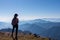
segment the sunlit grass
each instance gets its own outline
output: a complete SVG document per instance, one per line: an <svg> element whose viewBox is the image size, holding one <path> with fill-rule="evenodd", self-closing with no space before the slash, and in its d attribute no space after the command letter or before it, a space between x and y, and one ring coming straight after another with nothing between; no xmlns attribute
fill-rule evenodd
<svg viewBox="0 0 60 40"><path fill-rule="evenodd" d="M22 33L18 34L18 40L50 40L48 38L36 37L32 34L31 35L29 34L25 34ZM0 33L0 40L13 40L10 35L12 34L10 33Z"/></svg>

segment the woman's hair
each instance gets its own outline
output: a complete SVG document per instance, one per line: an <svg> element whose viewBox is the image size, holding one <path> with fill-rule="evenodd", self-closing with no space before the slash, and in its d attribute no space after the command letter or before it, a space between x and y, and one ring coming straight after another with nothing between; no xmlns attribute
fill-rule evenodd
<svg viewBox="0 0 60 40"><path fill-rule="evenodd" d="M18 15L17 12L14 16L15 17L19 16Z"/></svg>

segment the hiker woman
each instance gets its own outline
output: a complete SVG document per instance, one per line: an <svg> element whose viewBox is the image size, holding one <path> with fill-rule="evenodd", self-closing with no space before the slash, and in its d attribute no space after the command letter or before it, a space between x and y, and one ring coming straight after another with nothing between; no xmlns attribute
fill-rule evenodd
<svg viewBox="0 0 60 40"><path fill-rule="evenodd" d="M17 36L18 32L18 21L19 23L18 17L17 19L18 14L15 14L13 20L12 18L12 23L11 23L13 27L12 32L12 36L11 34L12 38L14 38L13 35L14 29L16 29L15 38L17 40L18 40Z"/></svg>

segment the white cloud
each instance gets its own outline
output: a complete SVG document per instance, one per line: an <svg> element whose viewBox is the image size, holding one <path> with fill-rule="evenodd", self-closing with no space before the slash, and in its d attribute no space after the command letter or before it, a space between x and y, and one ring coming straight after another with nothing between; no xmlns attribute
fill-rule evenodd
<svg viewBox="0 0 60 40"><path fill-rule="evenodd" d="M9 17L0 17L0 21L5 22L11 22L11 19L13 18Z"/></svg>

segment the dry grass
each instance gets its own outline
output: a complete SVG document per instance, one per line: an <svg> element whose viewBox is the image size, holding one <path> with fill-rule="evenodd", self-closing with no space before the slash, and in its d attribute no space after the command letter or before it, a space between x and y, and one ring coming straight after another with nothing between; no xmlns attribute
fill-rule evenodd
<svg viewBox="0 0 60 40"><path fill-rule="evenodd" d="M50 40L48 38L44 38L40 37L37 38L36 36L35 38L33 34L29 35L31 34L28 34L24 35L23 33L19 33L18 36L18 40ZM12 34L7 32L6 33L0 32L0 40L12 40L12 39L10 35Z"/></svg>

